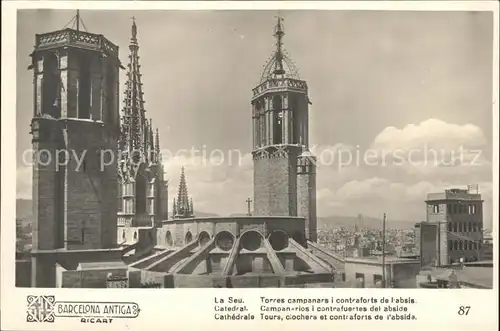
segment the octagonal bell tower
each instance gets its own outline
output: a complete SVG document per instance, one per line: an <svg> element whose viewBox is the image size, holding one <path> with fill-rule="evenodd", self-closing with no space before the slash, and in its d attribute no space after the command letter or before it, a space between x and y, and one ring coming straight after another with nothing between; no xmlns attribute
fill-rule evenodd
<svg viewBox="0 0 500 331"><path fill-rule="evenodd" d="M69 28L37 35L34 51L31 55L34 78L34 110L31 128L33 151L37 159L33 166L33 214L32 287L54 287L55 260L60 252L107 249L116 247L117 208L116 203L116 180L117 175L116 156L119 127L118 106L119 72L120 64L117 47L102 35L81 31L79 27L80 19L77 11L77 30Z"/></svg>
<svg viewBox="0 0 500 331"><path fill-rule="evenodd" d="M316 225L315 176L315 160L309 152L308 125L309 100L307 83L298 77L297 70L283 48L283 40L284 34L282 18L278 18L275 28L276 48L270 60L266 65L259 84L253 90L252 107L253 129L254 194L254 215L277 216L300 216L306 218L306 228L312 223L311 230L315 232ZM309 239L315 239L315 235L308 235Z"/></svg>

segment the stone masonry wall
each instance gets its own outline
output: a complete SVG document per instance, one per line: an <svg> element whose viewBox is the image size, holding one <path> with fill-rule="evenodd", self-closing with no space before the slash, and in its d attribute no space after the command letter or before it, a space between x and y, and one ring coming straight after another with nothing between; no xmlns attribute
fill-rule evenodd
<svg viewBox="0 0 500 331"><path fill-rule="evenodd" d="M296 215L296 155L288 152L287 156L272 156L258 159L254 161L254 215L259 216L292 216Z"/></svg>
<svg viewBox="0 0 500 331"><path fill-rule="evenodd" d="M316 241L317 239L317 226L316 203L316 175L314 174L299 174L297 177L297 213L299 217L305 217L305 232L307 240Z"/></svg>
<svg viewBox="0 0 500 331"><path fill-rule="evenodd" d="M56 163L54 157L56 153L56 149L64 148L61 133L61 125L57 120L49 119L37 118L32 121L33 147L34 156L33 163L33 227L32 241L33 249L53 249L63 245L59 231L61 231L61 224L53 220L63 221L60 217L56 217L60 210L57 210L56 187Z"/></svg>
<svg viewBox="0 0 500 331"><path fill-rule="evenodd" d="M101 167L100 156L102 150L109 150L116 153L116 140L101 123L75 120L67 123L68 151L73 154L72 158L67 167L67 180L66 184L67 198L67 227L66 232L68 243L68 249L95 249L112 247L116 243L117 209L116 161L109 165ZM75 155L82 161L79 167Z"/></svg>
<svg viewBox="0 0 500 331"><path fill-rule="evenodd" d="M435 266L437 259L437 233L438 229L436 224L429 224L423 222L420 226L420 255L421 263L422 267L429 266Z"/></svg>

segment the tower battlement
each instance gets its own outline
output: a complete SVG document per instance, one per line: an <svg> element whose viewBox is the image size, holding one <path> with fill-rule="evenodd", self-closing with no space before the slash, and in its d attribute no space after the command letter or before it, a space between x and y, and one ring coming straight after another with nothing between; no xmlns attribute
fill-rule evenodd
<svg viewBox="0 0 500 331"><path fill-rule="evenodd" d="M308 88L306 81L301 80L287 77L281 78L273 78L266 80L253 89L253 96L252 101L259 98L266 93L292 91L307 94Z"/></svg>
<svg viewBox="0 0 500 331"><path fill-rule="evenodd" d="M108 55L118 57L119 47L100 34L96 34L67 28L60 30L36 35L35 45L35 49L39 51L43 50L56 49L63 47L71 47L94 51L98 51Z"/></svg>

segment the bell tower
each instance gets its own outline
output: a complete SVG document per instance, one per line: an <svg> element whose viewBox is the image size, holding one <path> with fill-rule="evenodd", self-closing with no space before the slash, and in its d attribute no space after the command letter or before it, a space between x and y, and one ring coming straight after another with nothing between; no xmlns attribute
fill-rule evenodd
<svg viewBox="0 0 500 331"><path fill-rule="evenodd" d="M75 29L70 28L42 34L37 34L30 68L34 74L34 111L31 125L32 143L34 155L33 172L33 263L32 286L43 287L53 280L43 275L52 273L41 262L44 258L40 254L56 250L70 251L112 248L116 246L116 230L117 216L116 191L117 169L116 156L119 127L118 100L120 62L118 56L118 47L101 35L81 31L80 24L84 26L77 11Z"/></svg>
<svg viewBox="0 0 500 331"><path fill-rule="evenodd" d="M276 41L276 48L272 56L266 65L258 86L253 89L252 107L253 129L254 192L254 214L266 216L300 216L315 219L315 177L309 176L314 167L308 162L315 159L309 157L308 146L308 114L309 108L308 87L306 81L300 79L295 66L283 48L283 38L285 34L283 27L283 19L278 16L274 34ZM310 215L309 208L314 203L314 215ZM308 180L298 180L306 174ZM297 190L307 190L299 194Z"/></svg>

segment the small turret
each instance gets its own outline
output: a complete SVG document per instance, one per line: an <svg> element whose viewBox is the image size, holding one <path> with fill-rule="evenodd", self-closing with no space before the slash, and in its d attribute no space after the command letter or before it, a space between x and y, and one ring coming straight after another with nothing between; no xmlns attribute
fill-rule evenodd
<svg viewBox="0 0 500 331"><path fill-rule="evenodd" d="M298 156L297 163L297 216L305 218L306 237L308 240L315 241L317 240L317 225L316 202L316 167L317 159L307 150Z"/></svg>
<svg viewBox="0 0 500 331"><path fill-rule="evenodd" d="M178 192L176 208L177 209L174 214L174 218L189 218L194 216L192 208L193 204L188 195L188 193L185 173L183 166L181 170L180 182Z"/></svg>

